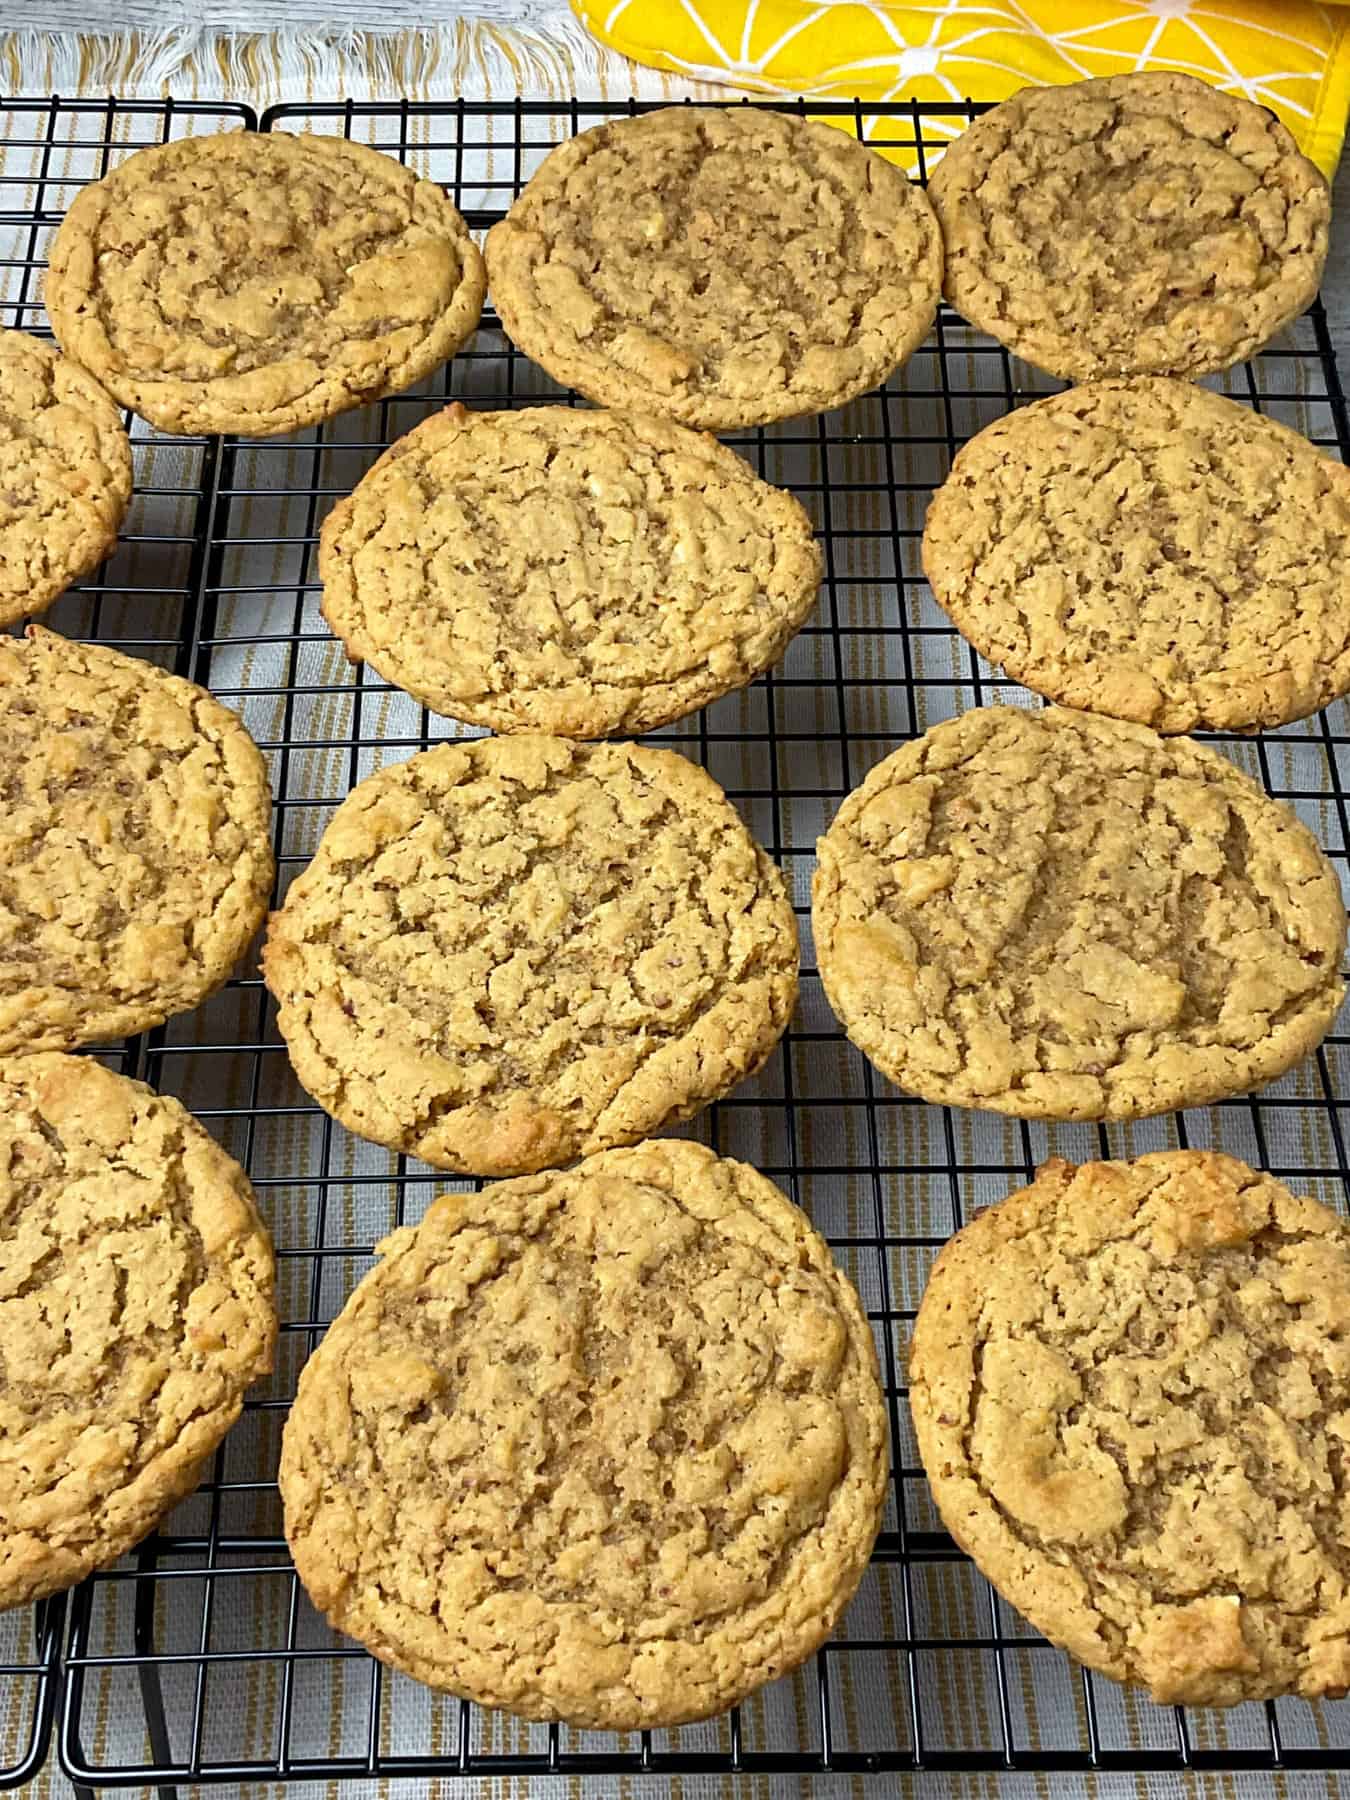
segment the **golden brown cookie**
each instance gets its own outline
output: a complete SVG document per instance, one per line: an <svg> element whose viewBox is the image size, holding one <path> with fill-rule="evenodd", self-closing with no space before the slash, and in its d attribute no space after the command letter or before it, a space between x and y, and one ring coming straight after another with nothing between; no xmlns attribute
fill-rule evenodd
<svg viewBox="0 0 1350 1800"><path fill-rule="evenodd" d="M193 1007L223 983L264 918L273 875L268 776L262 758L238 718L197 685L107 647L72 643L37 626L25 639L0 639L0 719L5 741L5 792L0 814L0 1054L75 1046L131 1034Z"/></svg>
<svg viewBox="0 0 1350 1800"><path fill-rule="evenodd" d="M342 137L235 132L176 141L141 150L79 194L55 237L45 292L47 309L60 344L120 401L163 430L272 436L293 431L406 388L444 363L476 328L486 287L482 261L461 216L438 183L422 180L388 156Z"/></svg>
<svg viewBox="0 0 1350 1800"><path fill-rule="evenodd" d="M237 1418L247 1386L270 1369L276 1333L271 1245L243 1172L178 1102L107 1070L91 1058L46 1054L0 1061L0 1446L0 1609L16 1606L70 1586L131 1548L199 1481L202 1464Z"/></svg>
<svg viewBox="0 0 1350 1800"><path fill-rule="evenodd" d="M913 1332L910 1399L921 1456L947 1529L1009 1600L1054 1642L1115 1679L1147 1685L1156 1701L1220 1707L1287 1694L1341 1697L1350 1687L1350 1491L1345 1454L1350 1408L1350 1227L1332 1211L1223 1154L1177 1151L1144 1156L1135 1163L1047 1164L1031 1186L983 1212L948 1244L934 1267Z"/></svg>
<svg viewBox="0 0 1350 1800"><path fill-rule="evenodd" d="M828 1637L858 1585L879 1526L887 1476L886 1412L870 1329L857 1296L802 1213L753 1168L673 1140L602 1153L566 1172L537 1175L437 1200L419 1227L395 1232L305 1368L284 1436L280 1475L288 1538L302 1582L328 1618L397 1669L485 1705L604 1730L668 1726L718 1713L799 1664Z"/></svg>
<svg viewBox="0 0 1350 1800"><path fill-rule="evenodd" d="M1301 718L1350 690L1350 471L1289 429L1193 384L1157 377L1075 387L996 421L962 449L928 510L923 542L923 568L937 598L980 653L1041 694L1069 705L1138 721L1170 734L1199 728L1250 730Z"/></svg>
<svg viewBox="0 0 1350 1800"><path fill-rule="evenodd" d="M435 711L499 731L544 731L581 738L652 731L749 682L777 659L814 604L822 567L808 515L792 496L758 479L743 459L713 439L650 416L549 407L474 413L457 404L423 422L392 447L325 522L320 545L323 614L355 660L367 662Z"/></svg>
<svg viewBox="0 0 1350 1800"><path fill-rule="evenodd" d="M969 321L1039 367L1071 381L1126 374L1201 375L1248 358L1313 301L1327 253L1331 202L1327 182L1271 111L1181 72L1145 72L1022 91L983 115L945 153L928 184L946 251L945 296Z"/></svg>
<svg viewBox="0 0 1350 1800"><path fill-rule="evenodd" d="M838 407L881 382L920 345L934 319L942 280L942 244L929 202L898 168L834 127L766 110L678 107L607 123L566 141L549 155L485 244L493 300L511 339L555 378L602 404L650 411L715 432Z"/></svg>
<svg viewBox="0 0 1350 1800"><path fill-rule="evenodd" d="M1345 991L1339 973L1347 926L1337 878L1307 827L1220 754L1185 738L1163 739L1144 727L1061 709L981 708L939 725L883 761L845 801L819 845L813 892L814 941L825 992L851 1039L897 1084L933 1102L1053 1119L1128 1119L1206 1103L1268 1083L1308 1054L1329 1030Z"/></svg>
<svg viewBox="0 0 1350 1800"><path fill-rule="evenodd" d="M638 1139L697 1112L763 1064L786 1027L796 996L798 955L795 921L781 878L710 776L676 753L621 744L580 745L553 737L517 736L443 745L367 778L336 811L313 860L272 920L262 963L296 1073L311 1095L350 1130L445 1169L481 1174L523 1173Z"/></svg>
<svg viewBox="0 0 1350 1800"><path fill-rule="evenodd" d="M132 463L129 443L118 410L95 381L46 343L18 331L0 330L0 626L44 609L74 581L93 570L112 551L132 494Z"/></svg>

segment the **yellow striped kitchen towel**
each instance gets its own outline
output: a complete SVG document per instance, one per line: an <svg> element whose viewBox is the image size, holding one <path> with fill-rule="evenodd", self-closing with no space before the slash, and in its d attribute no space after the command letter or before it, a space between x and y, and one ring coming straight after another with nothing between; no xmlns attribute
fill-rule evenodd
<svg viewBox="0 0 1350 1800"><path fill-rule="evenodd" d="M1339 159L1350 105L1350 7L1291 0L1008 0L991 5L972 0L682 0L571 0L578 17L599 40L642 64L752 90L878 101L1001 100L1027 84L1046 85L1141 69L1181 69L1267 106L1287 125L1306 154L1330 177ZM927 135L958 135L964 122L937 116L926 120Z"/></svg>

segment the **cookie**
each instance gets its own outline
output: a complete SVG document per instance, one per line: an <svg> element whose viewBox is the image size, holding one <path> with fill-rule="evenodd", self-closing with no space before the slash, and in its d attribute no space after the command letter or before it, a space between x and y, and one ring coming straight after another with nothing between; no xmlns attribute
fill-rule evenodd
<svg viewBox="0 0 1350 1800"><path fill-rule="evenodd" d="M488 1175L529 1172L640 1138L695 1113L763 1064L786 1027L796 996L798 954L795 921L781 878L710 776L674 752L617 744L581 746L555 737L520 736L446 744L365 779L337 810L312 861L272 920L262 962L297 1077L325 1110L358 1134L447 1170Z"/></svg>
<svg viewBox="0 0 1350 1800"><path fill-rule="evenodd" d="M1036 366L1068 380L1137 373L1195 376L1246 360L1313 301L1327 253L1331 204L1328 183L1266 108L1178 72L1145 72L1022 91L978 118L944 155L928 183L946 251L945 297L972 323Z"/></svg>
<svg viewBox="0 0 1350 1800"><path fill-rule="evenodd" d="M1193 384L1160 377L1093 384L1068 390L996 421L962 449L928 510L923 541L924 571L938 600L981 654L1047 698L1174 732L1203 728L1246 731L1302 718L1350 690L1350 471L1289 429Z"/></svg>
<svg viewBox="0 0 1350 1800"><path fill-rule="evenodd" d="M674 1140L601 1153L567 1172L538 1175L436 1200L419 1227L395 1232L305 1368L283 1438L280 1477L287 1535L302 1583L329 1620L392 1665L433 1686L531 1718L613 1730L668 1726L718 1713L795 1667L829 1636L859 1583L879 1527L887 1477L886 1413L870 1330L858 1297L801 1211L755 1169Z"/></svg>
<svg viewBox="0 0 1350 1800"><path fill-rule="evenodd" d="M1350 1408L1350 1227L1328 1208L1222 1154L1173 1150L1129 1162L1047 1163L1031 1186L983 1212L948 1244L935 1265L913 1330L910 1401L922 1459L947 1529L1012 1604L1053 1641L1092 1668L1149 1688L1157 1702L1219 1707L1284 1695L1341 1697L1350 1687L1350 1489L1344 1451Z"/></svg>
<svg viewBox="0 0 1350 1800"><path fill-rule="evenodd" d="M223 983L264 918L273 875L268 777L262 758L238 718L194 684L104 646L78 644L32 626L26 640L0 638L0 721L5 743L5 792L0 814L0 1054L65 1048L137 1033L197 1004Z"/></svg>
<svg viewBox="0 0 1350 1800"><path fill-rule="evenodd" d="M1306 826L1221 755L1186 738L1163 739L1144 727L1052 707L1042 713L988 707L938 725L882 762L845 801L820 845L813 894L814 941L825 992L849 1037L893 1082L931 1102L1048 1119L1129 1119L1216 1101L1273 1080L1313 1050L1332 1024L1344 992L1339 970L1347 926L1336 875Z"/></svg>
<svg viewBox="0 0 1350 1800"><path fill-rule="evenodd" d="M496 312L513 341L553 377L601 404L640 409L716 432L834 408L878 385L920 345L934 320L942 279L941 239L927 198L898 168L836 128L767 110L677 107L608 123L569 139L549 155L484 245Z"/></svg>
<svg viewBox="0 0 1350 1800"><path fill-rule="evenodd" d="M204 1462L239 1416L246 1387L270 1370L276 1334L271 1246L243 1172L177 1101L109 1071L91 1058L46 1054L0 1061L0 1446L0 1609L17 1606L68 1587L136 1545L168 1510L196 1486Z"/></svg>
<svg viewBox="0 0 1350 1800"><path fill-rule="evenodd" d="M0 330L0 626L44 609L74 582L97 567L113 549L132 494L131 448L118 411L95 381L47 344L20 331Z"/></svg>
<svg viewBox="0 0 1350 1800"><path fill-rule="evenodd" d="M270 436L291 432L406 388L442 365L476 328L486 288L482 260L460 215L438 183L422 180L388 156L342 137L238 132L181 140L141 150L79 194L54 238L45 305L62 348L95 375L119 401L165 431Z"/></svg>
<svg viewBox="0 0 1350 1800"><path fill-rule="evenodd" d="M425 421L392 447L324 523L320 547L323 615L356 661L364 661L437 712L499 731L542 731L581 738L650 732L745 684L776 661L814 603L822 568L810 520L796 499L758 479L744 460L712 439L653 417L552 407L474 413L457 404Z"/></svg>

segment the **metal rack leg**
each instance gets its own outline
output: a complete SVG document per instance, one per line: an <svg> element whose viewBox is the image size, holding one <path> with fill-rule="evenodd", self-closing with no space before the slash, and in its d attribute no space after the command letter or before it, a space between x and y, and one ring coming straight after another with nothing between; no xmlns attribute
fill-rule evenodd
<svg viewBox="0 0 1350 1800"><path fill-rule="evenodd" d="M171 1750L164 1708L159 1666L154 1660L154 1584L148 1581L138 1581L136 1587L133 1633L135 1653L141 1659L137 1671L153 1758L157 1765L164 1766L171 1762ZM161 1784L156 1790L160 1800L178 1800L177 1787Z"/></svg>

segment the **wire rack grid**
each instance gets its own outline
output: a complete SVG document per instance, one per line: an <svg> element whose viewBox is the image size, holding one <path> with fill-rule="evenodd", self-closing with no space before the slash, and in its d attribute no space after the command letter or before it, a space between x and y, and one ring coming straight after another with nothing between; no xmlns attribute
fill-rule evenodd
<svg viewBox="0 0 1350 1800"><path fill-rule="evenodd" d="M65 1601L62 1596L29 1610L0 1615L0 1788L23 1787L41 1770L47 1758L60 1685L59 1656L64 1629Z"/></svg>
<svg viewBox="0 0 1350 1800"><path fill-rule="evenodd" d="M905 1400L906 1339L932 1258L965 1216L1025 1182L1045 1156L1127 1155L1176 1144L1220 1146L1344 1208L1350 1039L1338 1029L1306 1064L1252 1099L1133 1126L1044 1126L926 1106L888 1086L841 1037L815 973L808 904L815 840L844 794L896 743L973 704L1038 704L964 646L923 585L917 550L926 500L961 443L991 419L1056 386L942 309L930 340L885 388L829 415L729 437L766 478L793 489L812 513L826 556L821 603L773 673L655 737L708 766L788 876L803 937L802 1003L767 1069L685 1130L762 1168L811 1213L868 1306L890 1406L894 1479L875 1559L838 1636L812 1663L723 1718L679 1731L616 1736L525 1724L430 1692L388 1671L322 1624L299 1589L286 1553L274 1480L279 1434L299 1368L392 1225L417 1218L444 1179L344 1132L309 1102L292 1077L254 961L198 1012L106 1053L109 1063L183 1099L249 1170L277 1240L282 1339L276 1375L254 1395L200 1487L136 1553L73 1592L64 1644L59 1607L5 1620L0 1643L0 1783L20 1783L44 1760L55 1719L60 1764L79 1787L445 1775L975 1771L1324 1770L1350 1767L1350 1706L1252 1705L1224 1714L1163 1709L1073 1666L1004 1605L942 1531L920 1470ZM490 309L468 349L423 387L284 442L163 437L133 418L137 496L122 544L106 567L52 610L55 629L112 643L193 677L241 712L272 766L279 894L308 859L337 800L370 770L464 731L345 661L318 616L314 555L321 518L391 441L452 396L480 406L576 402L512 349ZM49 99L0 102L0 321L44 333L40 286L50 236L77 190L142 145L196 132L278 128L355 135L445 184L476 231L497 220L551 145L632 103L314 104L255 115L242 106ZM1347 865L1350 715L1341 703L1317 718L1256 739L1214 740L1309 822L1343 875ZM1350 425L1320 305L1272 347L1218 384L1346 458ZM979 106L797 106L846 123L920 173Z"/></svg>

